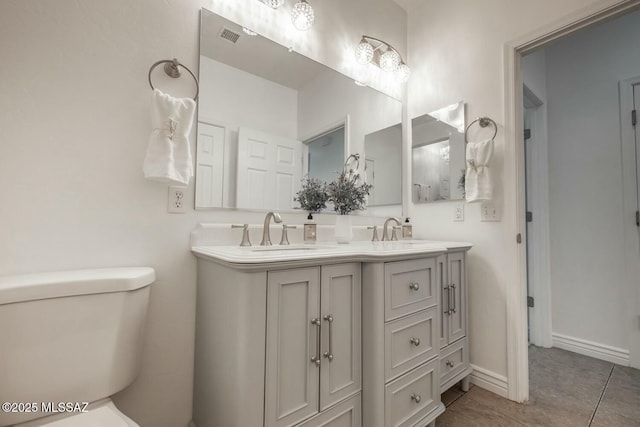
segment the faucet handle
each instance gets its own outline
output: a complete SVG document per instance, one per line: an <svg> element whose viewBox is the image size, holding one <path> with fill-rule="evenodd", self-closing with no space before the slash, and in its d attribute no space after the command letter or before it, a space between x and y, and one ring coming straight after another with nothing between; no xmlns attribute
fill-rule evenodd
<svg viewBox="0 0 640 427"><path fill-rule="evenodd" d="M289 245L290 243L288 239L288 235L287 230L290 229L295 229L298 227L284 224L282 226L282 235L280 243L280 245Z"/></svg>
<svg viewBox="0 0 640 427"><path fill-rule="evenodd" d="M237 228L241 228L243 229L243 233L242 240L240 244L240 246L251 246L251 244L248 231L249 231L249 227L248 224L241 224L243 225L237 224L232 224L231 227L233 229Z"/></svg>
<svg viewBox="0 0 640 427"><path fill-rule="evenodd" d="M401 230L403 228L400 226L393 226L392 229L392 233L391 240L393 241L397 241L398 239L397 231Z"/></svg>
<svg viewBox="0 0 640 427"><path fill-rule="evenodd" d="M379 240L377 229L379 228L375 225L373 226L368 226L367 229L372 230L373 230L373 233L371 241L374 242L380 241Z"/></svg>

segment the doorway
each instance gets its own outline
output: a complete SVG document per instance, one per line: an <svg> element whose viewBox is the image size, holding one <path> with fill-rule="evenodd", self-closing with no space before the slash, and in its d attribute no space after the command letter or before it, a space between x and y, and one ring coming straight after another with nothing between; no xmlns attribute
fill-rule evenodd
<svg viewBox="0 0 640 427"><path fill-rule="evenodd" d="M613 6L600 5L601 10L582 10L554 24L552 28L546 28L537 33L509 43L505 46L506 90L507 99L505 126L508 134L506 158L506 180L512 179L513 185L506 189L506 199L514 202L511 207L507 206L510 224L516 238L517 262L512 277L519 285L507 289L508 344L508 359L509 399L523 401L528 398L528 323L526 302L528 277L527 258L526 218L527 204L525 154L526 148L522 141L524 132L524 111L521 68L523 63L523 57L568 36L573 36L577 31L632 12L640 2L633 1ZM629 365L640 364L640 288L637 259L634 267L630 267L628 262L623 263L623 279L632 284L633 289L629 288L618 311L623 311L622 321L627 329L627 359ZM635 224L638 194L637 151L634 147L634 156L621 155L622 171L618 167L619 180L624 182L624 202L620 199L620 205L624 205L624 221L633 216L634 233L623 232L624 248L630 248L633 240L638 241L638 229ZM630 180L632 174L635 206L632 215L628 212L629 202L625 196L629 194ZM582 318L587 319L599 317L606 320L608 312L596 311ZM591 259L585 259L580 265L587 269L592 267ZM621 116L618 116L616 132L620 140ZM574 78L582 77L582 70L575 69ZM564 261L551 255L550 259L556 263ZM576 301L572 308L581 309L582 305ZM590 248L596 247L599 241L589 243ZM624 258L630 258L630 252L625 249ZM588 104L576 102L577 109ZM597 164L590 164L585 167L597 168ZM639 252L639 244L635 244L635 253ZM550 233L553 237L555 229L551 226ZM617 265L608 267L617 272ZM601 284L606 290L606 285L613 282L608 282ZM601 64L607 65L607 61L602 59ZM556 159L549 153L549 160ZM618 104L614 110L620 113ZM547 117L555 117L550 111ZM579 223L579 216L573 223ZM574 210L578 213L584 213L578 209ZM580 292L573 295L579 298ZM586 121L589 115L583 115ZM633 175L629 170L633 166ZM622 334L617 331L619 339Z"/></svg>

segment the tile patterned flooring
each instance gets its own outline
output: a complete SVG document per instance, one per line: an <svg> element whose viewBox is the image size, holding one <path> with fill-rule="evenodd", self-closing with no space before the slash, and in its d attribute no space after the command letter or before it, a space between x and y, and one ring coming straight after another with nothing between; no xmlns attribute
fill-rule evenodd
<svg viewBox="0 0 640 427"><path fill-rule="evenodd" d="M530 346L529 352L530 400L524 404L518 404L474 386L465 394L456 385L442 395L442 400L448 408L436 421L436 427L503 427L520 426L597 427L640 427L640 370L626 367L555 348L547 349Z"/></svg>

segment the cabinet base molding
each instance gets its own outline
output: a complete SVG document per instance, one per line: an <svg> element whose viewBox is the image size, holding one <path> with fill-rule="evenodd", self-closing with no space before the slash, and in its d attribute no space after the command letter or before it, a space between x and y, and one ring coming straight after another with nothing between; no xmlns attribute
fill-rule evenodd
<svg viewBox="0 0 640 427"><path fill-rule="evenodd" d="M436 408L425 417L416 423L413 427L430 427L434 426L433 422L437 420L435 419L441 415L441 414L445 412L445 405L441 402Z"/></svg>
<svg viewBox="0 0 640 427"><path fill-rule="evenodd" d="M624 366L629 366L630 362L630 352L627 350L574 337L553 333L552 336L552 346L561 349L584 355Z"/></svg>
<svg viewBox="0 0 640 427"><path fill-rule="evenodd" d="M508 398L508 387L507 378L504 376L480 367L470 364L473 371L471 374L471 383L505 398Z"/></svg>
<svg viewBox="0 0 640 427"><path fill-rule="evenodd" d="M457 375L453 377L445 382L441 384L441 393L443 393L465 378L469 376L474 372L473 368L469 367Z"/></svg>

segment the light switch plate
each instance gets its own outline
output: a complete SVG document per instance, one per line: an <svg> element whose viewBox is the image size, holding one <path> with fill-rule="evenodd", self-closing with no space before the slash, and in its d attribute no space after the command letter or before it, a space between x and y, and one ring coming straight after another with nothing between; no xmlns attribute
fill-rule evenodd
<svg viewBox="0 0 640 427"><path fill-rule="evenodd" d="M455 222L463 222L464 220L464 205L463 203L459 203L454 205L453 220Z"/></svg>
<svg viewBox="0 0 640 427"><path fill-rule="evenodd" d="M502 213L499 205L498 205L492 201L485 201L487 202L482 202L480 207L481 211L480 218L481 222L498 222L502 220Z"/></svg>

